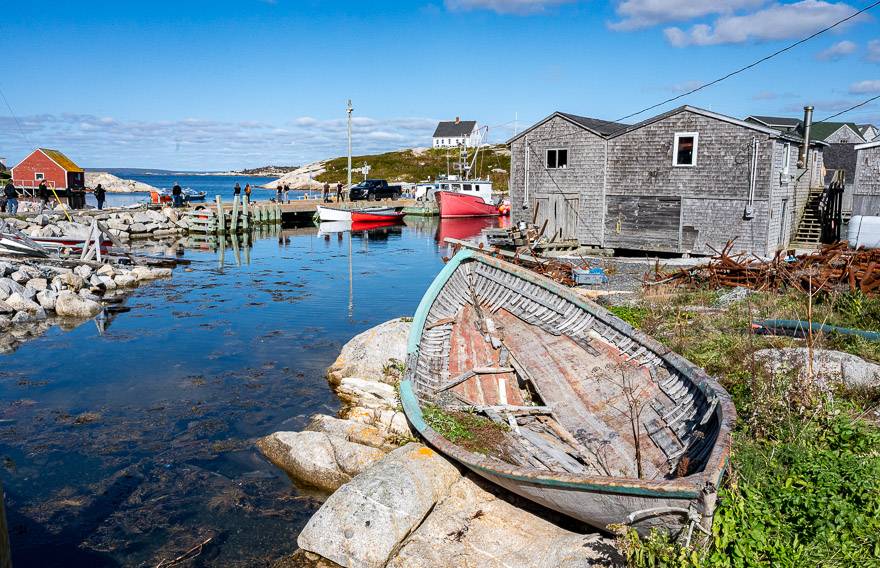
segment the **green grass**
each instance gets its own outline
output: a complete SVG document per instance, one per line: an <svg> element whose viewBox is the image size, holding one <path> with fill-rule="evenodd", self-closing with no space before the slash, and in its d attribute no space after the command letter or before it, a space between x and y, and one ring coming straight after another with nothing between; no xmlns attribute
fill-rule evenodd
<svg viewBox="0 0 880 568"><path fill-rule="evenodd" d="M435 405L427 404L421 408L426 424L449 441L473 452L488 454L503 455L505 439L504 433L510 429L505 425L496 423L473 412L453 411L447 411Z"/></svg>
<svg viewBox="0 0 880 568"><path fill-rule="evenodd" d="M755 336L748 333L750 318L806 319L808 301L806 295L758 293L723 310L711 310L716 295L703 290L681 294L656 294L637 309L618 310L619 316L632 322L719 378L731 394L739 415L731 458L732 474L721 490L709 546L686 550L659 533L640 540L632 531L618 540L632 567L713 567L777 566L808 567L880 566L880 428L869 420L880 399L878 391L824 391L794 374L770 376L751 356L756 350L771 347L803 346L805 342L787 338ZM813 307L814 321L866 329L880 329L880 301L846 293L817 298ZM860 338L817 336L814 346L844 350L880 362L880 345Z"/></svg>
<svg viewBox="0 0 880 568"><path fill-rule="evenodd" d="M413 183L429 179L436 179L439 174L447 174L447 151L443 149L429 149L417 155L411 150L404 150L374 155L352 156L352 168L361 168L365 162L371 166L368 177ZM480 150L473 176L490 177L496 190L508 190L508 173L510 169L510 152L503 146L491 146ZM347 157L339 157L326 162L326 171L315 177L319 182L344 182L347 178ZM457 160L457 150L448 150L449 172L455 174L452 166ZM361 173L353 173L352 178L354 184L364 178Z"/></svg>

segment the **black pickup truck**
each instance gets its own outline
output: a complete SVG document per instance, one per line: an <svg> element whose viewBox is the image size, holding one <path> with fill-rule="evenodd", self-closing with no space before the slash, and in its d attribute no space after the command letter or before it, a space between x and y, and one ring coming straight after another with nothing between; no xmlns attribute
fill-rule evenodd
<svg viewBox="0 0 880 568"><path fill-rule="evenodd" d="M349 198L351 201L364 200L379 200L385 198L396 199L400 197L402 192L401 186L397 185L388 185L387 181L383 179L368 179L354 186L350 189Z"/></svg>

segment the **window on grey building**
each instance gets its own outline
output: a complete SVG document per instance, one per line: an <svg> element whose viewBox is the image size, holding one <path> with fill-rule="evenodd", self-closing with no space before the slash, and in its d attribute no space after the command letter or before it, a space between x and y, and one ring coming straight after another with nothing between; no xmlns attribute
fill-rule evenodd
<svg viewBox="0 0 880 568"><path fill-rule="evenodd" d="M790 164L791 144L786 142L783 146L783 153L782 174L789 174Z"/></svg>
<svg viewBox="0 0 880 568"><path fill-rule="evenodd" d="M695 166L697 158L698 137L698 133L676 133L674 137L673 162L673 166Z"/></svg>
<svg viewBox="0 0 880 568"><path fill-rule="evenodd" d="M567 168L568 161L567 158L567 149L547 149L547 169L560 169Z"/></svg>

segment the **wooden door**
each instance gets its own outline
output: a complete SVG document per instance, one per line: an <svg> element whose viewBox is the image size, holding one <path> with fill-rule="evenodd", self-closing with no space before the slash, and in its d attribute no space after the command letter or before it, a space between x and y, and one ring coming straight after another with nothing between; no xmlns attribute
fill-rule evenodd
<svg viewBox="0 0 880 568"><path fill-rule="evenodd" d="M548 195L534 198L532 208L537 207L536 226L540 229L547 222L543 235L549 239L556 235L558 240L577 240L577 236L579 217L578 211L579 205L579 198L577 194L552 193Z"/></svg>
<svg viewBox="0 0 880 568"><path fill-rule="evenodd" d="M680 230L681 214L681 201L679 197L669 197L610 195L607 198L607 208L605 224L606 245L613 248L677 252L681 252L681 234Z"/></svg>

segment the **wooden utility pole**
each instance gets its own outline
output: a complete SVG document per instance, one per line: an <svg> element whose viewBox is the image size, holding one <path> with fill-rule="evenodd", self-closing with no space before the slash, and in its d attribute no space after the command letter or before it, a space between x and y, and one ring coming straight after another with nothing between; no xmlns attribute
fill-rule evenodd
<svg viewBox="0 0 880 568"><path fill-rule="evenodd" d="M347 181L347 190L350 190L352 183L352 116L353 109L351 100L349 98L347 109L348 147Z"/></svg>

